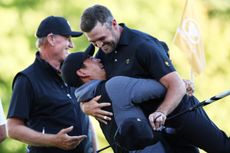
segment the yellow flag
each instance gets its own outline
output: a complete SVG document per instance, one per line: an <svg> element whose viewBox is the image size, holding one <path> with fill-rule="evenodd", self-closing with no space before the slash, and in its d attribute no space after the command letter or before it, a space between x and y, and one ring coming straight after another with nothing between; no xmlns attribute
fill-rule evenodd
<svg viewBox="0 0 230 153"><path fill-rule="evenodd" d="M193 71L197 74L201 73L204 69L205 65L205 59L203 43L202 42L200 28L198 24L198 20L195 13L196 9L193 4L194 0L187 0L186 3L183 14L180 26L178 28L176 34L174 38L174 42L186 55L191 65Z"/></svg>

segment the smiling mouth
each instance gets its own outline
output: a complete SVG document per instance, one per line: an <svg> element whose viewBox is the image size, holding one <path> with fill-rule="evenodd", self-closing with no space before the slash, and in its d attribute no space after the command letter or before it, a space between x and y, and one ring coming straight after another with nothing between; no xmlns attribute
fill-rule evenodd
<svg viewBox="0 0 230 153"><path fill-rule="evenodd" d="M101 48L105 51L107 51L109 49L106 47Z"/></svg>
<svg viewBox="0 0 230 153"><path fill-rule="evenodd" d="M102 63L100 66L101 69L104 69L104 65Z"/></svg>
<svg viewBox="0 0 230 153"><path fill-rule="evenodd" d="M105 50L107 50L111 47L110 46L109 44L105 44L101 47Z"/></svg>

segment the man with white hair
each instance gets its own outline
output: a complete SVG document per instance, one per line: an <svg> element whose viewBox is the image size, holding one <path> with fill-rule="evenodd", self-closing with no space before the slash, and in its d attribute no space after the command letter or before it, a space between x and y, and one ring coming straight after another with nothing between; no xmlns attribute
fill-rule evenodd
<svg viewBox="0 0 230 153"><path fill-rule="evenodd" d="M71 37L79 37L83 33L72 31L66 19L62 17L53 16L49 16L41 22L36 33L37 39L38 37L37 44L38 49L34 63L27 68L16 75L13 81L13 92L9 109L7 125L8 123L8 129L9 137L13 138L28 144L27 151L29 153L91 153L95 152L95 144L90 133L92 133L90 122L88 116L83 113L80 108L79 103L77 103L74 94L75 87L73 88L64 83L61 77L60 68L61 64L67 55L69 49L73 48L73 42L71 41Z"/></svg>

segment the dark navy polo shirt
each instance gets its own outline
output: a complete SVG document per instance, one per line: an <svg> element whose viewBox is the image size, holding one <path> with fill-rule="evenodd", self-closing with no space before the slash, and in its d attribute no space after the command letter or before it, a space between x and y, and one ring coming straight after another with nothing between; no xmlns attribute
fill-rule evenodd
<svg viewBox="0 0 230 153"><path fill-rule="evenodd" d="M125 76L147 78L152 78L158 80L165 75L171 72L175 71L175 70L168 56L168 48L166 44L147 34L136 30L130 29L123 24L120 24L123 28L120 39L116 48L112 53L106 54L101 50L99 49L98 53L97 53L96 57L101 59L102 63L104 64L108 79L114 76L122 75Z"/></svg>
<svg viewBox="0 0 230 153"><path fill-rule="evenodd" d="M10 105L8 114L8 118L18 118L24 120L26 125L36 131L45 133L50 134L54 134L58 133L61 129L66 128L73 125L74 129L68 134L71 135L80 135L84 134L87 135L88 131L88 118L81 110L79 104L76 100L74 93L75 89L68 86L63 82L58 72L50 65L40 58L38 52L35 61L33 64L23 71L18 73L14 79L13 88L13 92ZM35 151L50 153L48 152L62 153L83 152L83 147L84 143L83 141L75 150L69 151L65 151L60 149L48 147L29 147L33 153Z"/></svg>

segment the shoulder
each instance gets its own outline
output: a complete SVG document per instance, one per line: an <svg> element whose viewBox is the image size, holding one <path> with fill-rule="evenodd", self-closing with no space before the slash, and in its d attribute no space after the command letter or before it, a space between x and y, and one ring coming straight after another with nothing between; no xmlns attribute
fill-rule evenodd
<svg viewBox="0 0 230 153"><path fill-rule="evenodd" d="M168 54L168 47L166 43L162 41L160 41L156 38L149 35L146 36L141 40L139 42L136 46L136 56L139 57L143 56L146 57L157 57L161 56L165 57L169 57Z"/></svg>
<svg viewBox="0 0 230 153"><path fill-rule="evenodd" d="M12 89L17 81L17 84L21 84L28 83L30 79L29 80L30 76L29 78L30 75L34 75L35 70L34 66L35 68L34 64L32 64L26 68L25 69L21 71L16 74L13 80L12 87Z"/></svg>
<svg viewBox="0 0 230 153"><path fill-rule="evenodd" d="M149 48L150 47L152 49L163 50L164 52L168 52L169 49L166 43L157 39L157 38L147 33L137 30L133 29L129 29L129 32L132 38L133 45L137 45L136 46L141 48L145 47Z"/></svg>
<svg viewBox="0 0 230 153"><path fill-rule="evenodd" d="M137 53L145 54L146 53L157 53L159 51L166 52L164 48L162 43L156 38L148 34L141 32L142 31L133 30L133 35L132 37L129 45L131 45L133 49L134 48ZM165 42L164 44L166 45Z"/></svg>

